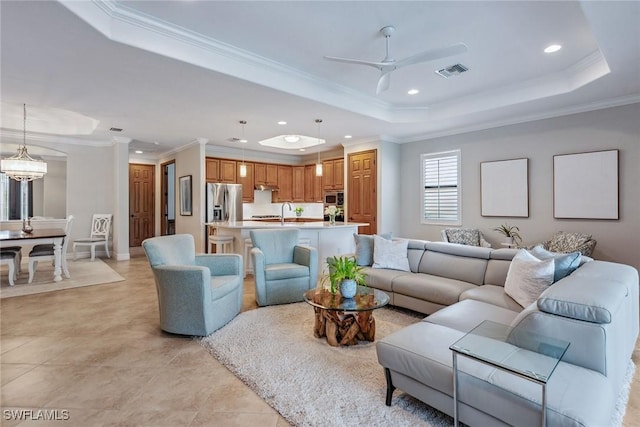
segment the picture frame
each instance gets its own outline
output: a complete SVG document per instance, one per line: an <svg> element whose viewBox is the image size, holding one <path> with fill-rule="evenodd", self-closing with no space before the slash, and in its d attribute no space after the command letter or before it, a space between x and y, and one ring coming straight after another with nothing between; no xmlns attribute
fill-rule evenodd
<svg viewBox="0 0 640 427"><path fill-rule="evenodd" d="M553 199L554 219L588 219L619 220L619 149L608 150L560 155L555 155L553 159Z"/></svg>
<svg viewBox="0 0 640 427"><path fill-rule="evenodd" d="M192 216L192 175L187 175L179 178L179 190L180 212L180 216Z"/></svg>
<svg viewBox="0 0 640 427"><path fill-rule="evenodd" d="M529 217L528 168L528 158L480 162L480 169L481 217Z"/></svg>

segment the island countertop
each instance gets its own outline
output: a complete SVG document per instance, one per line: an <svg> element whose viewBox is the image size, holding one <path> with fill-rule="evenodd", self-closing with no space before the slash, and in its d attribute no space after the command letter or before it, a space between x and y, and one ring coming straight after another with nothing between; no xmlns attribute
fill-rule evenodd
<svg viewBox="0 0 640 427"><path fill-rule="evenodd" d="M221 229L262 229L285 228L296 228L312 230L317 229L331 229L356 227L369 225L368 223L348 222L337 222L332 224L327 221L299 222L285 222L282 224L279 222L254 221L250 220L249 221L217 222L206 223L205 225L215 227Z"/></svg>

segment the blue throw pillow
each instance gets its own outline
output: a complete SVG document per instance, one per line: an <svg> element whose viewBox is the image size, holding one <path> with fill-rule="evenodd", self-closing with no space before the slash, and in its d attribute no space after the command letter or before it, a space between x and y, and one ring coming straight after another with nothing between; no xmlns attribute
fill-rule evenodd
<svg viewBox="0 0 640 427"><path fill-rule="evenodd" d="M581 258L580 252L565 253L557 253L546 250L540 245L539 245L530 250L530 253L539 259L544 260L553 258L555 262L554 283L570 274L578 268L580 264Z"/></svg>
<svg viewBox="0 0 640 427"><path fill-rule="evenodd" d="M354 237L356 249L355 258L358 266L370 266L373 264L374 250L374 240L373 235L362 235L354 233L353 235ZM379 236L390 241L391 237L391 233L386 233Z"/></svg>

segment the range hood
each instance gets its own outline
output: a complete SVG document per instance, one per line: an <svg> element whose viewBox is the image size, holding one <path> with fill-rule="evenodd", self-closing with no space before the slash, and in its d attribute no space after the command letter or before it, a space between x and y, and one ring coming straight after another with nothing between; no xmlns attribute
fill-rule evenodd
<svg viewBox="0 0 640 427"><path fill-rule="evenodd" d="M256 190L265 191L278 191L279 189L278 187L274 185L258 184L254 186Z"/></svg>

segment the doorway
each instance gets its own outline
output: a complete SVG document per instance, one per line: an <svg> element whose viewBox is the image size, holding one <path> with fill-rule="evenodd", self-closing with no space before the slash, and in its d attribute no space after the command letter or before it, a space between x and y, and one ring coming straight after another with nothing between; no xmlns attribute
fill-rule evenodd
<svg viewBox="0 0 640 427"><path fill-rule="evenodd" d="M129 212L130 216L129 233L129 243L130 247L140 246L144 239L154 236L155 212L155 194L154 190L155 174L155 165L143 164L129 164Z"/></svg>
<svg viewBox="0 0 640 427"><path fill-rule="evenodd" d="M161 193L161 206L162 212L161 231L161 235L170 235L175 234L175 161L170 161L161 165L162 170Z"/></svg>

